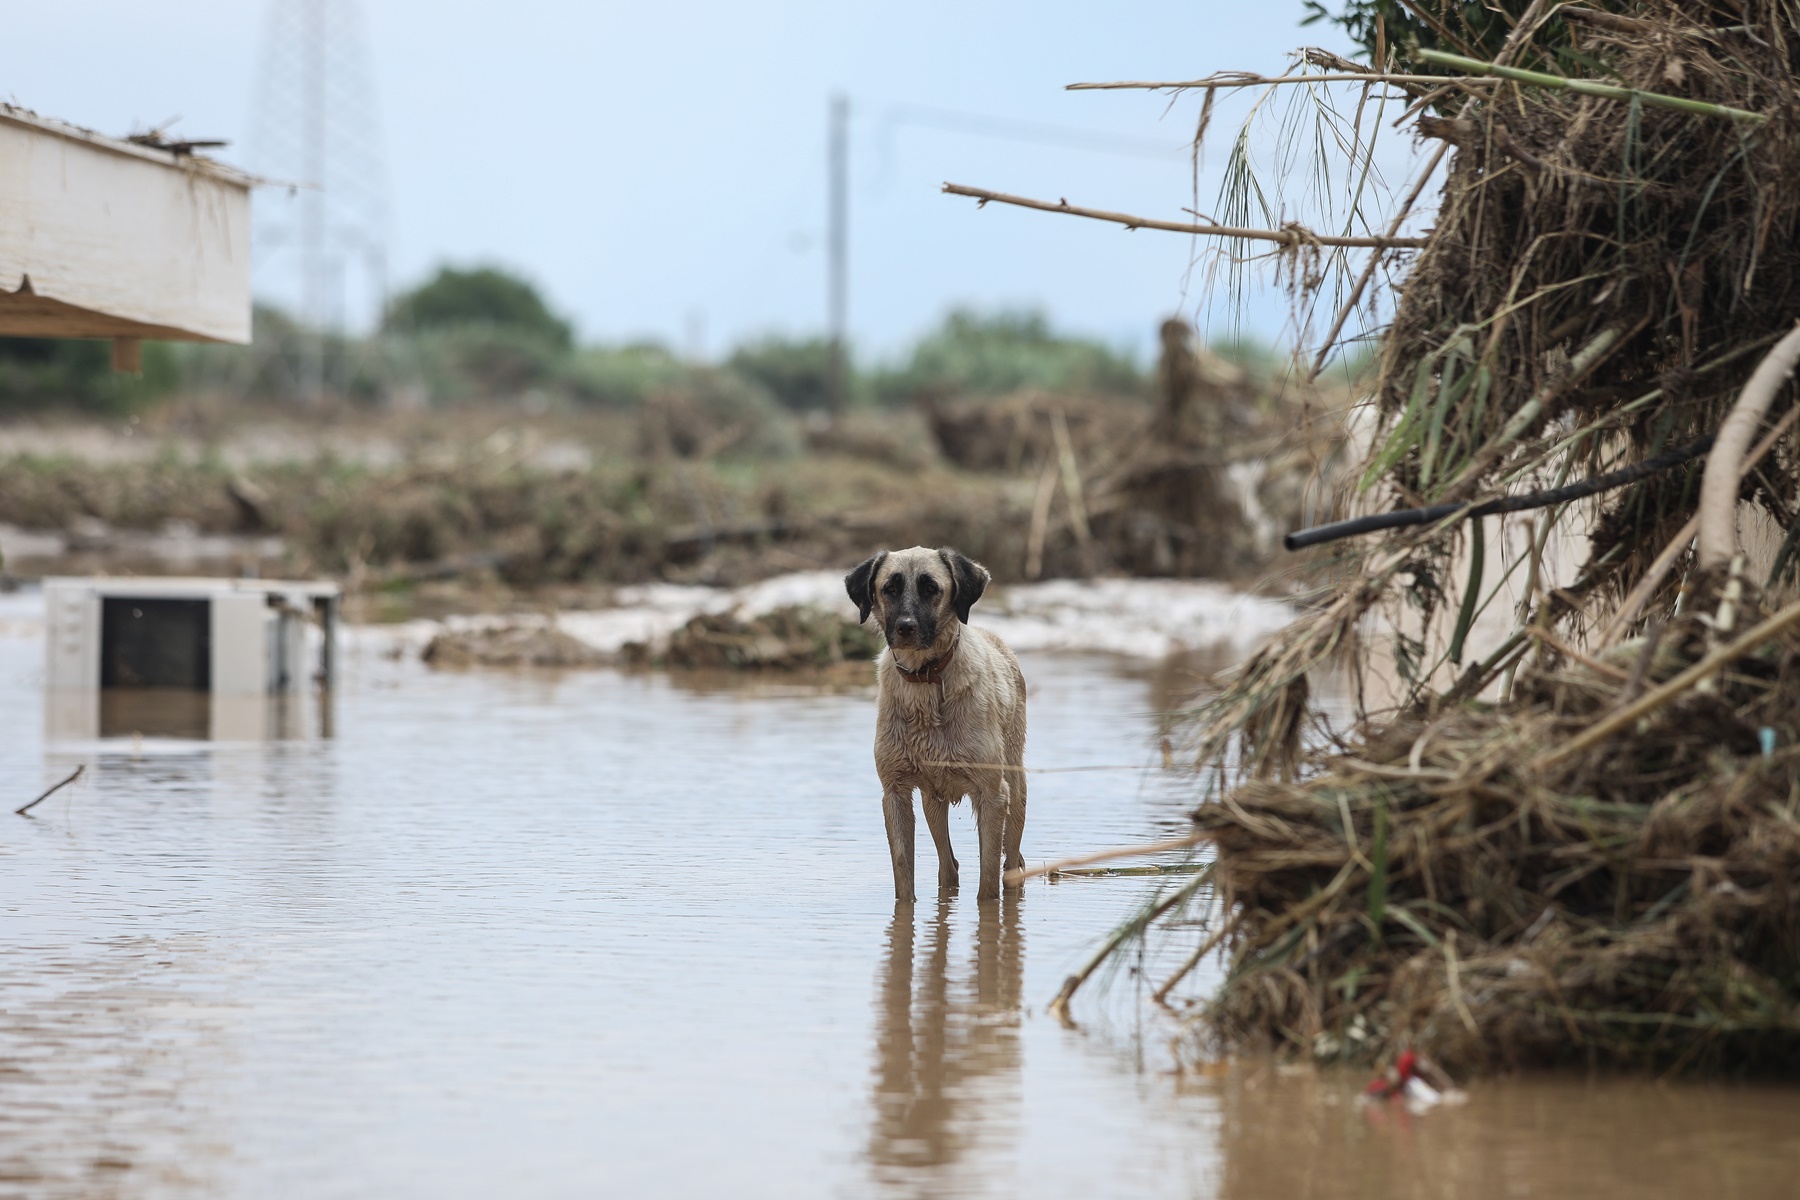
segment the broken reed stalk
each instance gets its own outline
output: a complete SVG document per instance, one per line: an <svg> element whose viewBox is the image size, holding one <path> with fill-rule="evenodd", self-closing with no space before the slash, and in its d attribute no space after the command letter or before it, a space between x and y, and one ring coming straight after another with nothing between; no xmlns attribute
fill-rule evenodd
<svg viewBox="0 0 1800 1200"><path fill-rule="evenodd" d="M86 764L78 765L71 774L42 793L35 799L15 810L15 815L27 815L30 810L61 789L76 781L83 774Z"/></svg>
<svg viewBox="0 0 1800 1200"><path fill-rule="evenodd" d="M1752 437L1771 403L1800 365L1800 323L1766 354L1744 387L1736 403L1719 428L1716 445L1708 459L1702 482L1698 521L1697 565L1702 571L1726 565L1737 552L1736 512L1743 473L1741 464Z"/></svg>
<svg viewBox="0 0 1800 1200"><path fill-rule="evenodd" d="M1195 949L1179 968L1160 985L1152 995L1152 1001L1167 1008L1167 996L1206 956L1218 948L1236 927L1236 916L1222 922L1219 928Z"/></svg>
<svg viewBox="0 0 1800 1200"><path fill-rule="evenodd" d="M1325 336L1306 380L1309 384L1318 378L1336 341L1382 261L1384 253L1379 249L1371 252L1367 263L1338 310L1331 328ZM1448 142L1439 145L1420 173L1412 189L1402 202L1386 232L1388 239L1395 237L1449 150Z"/></svg>
<svg viewBox="0 0 1800 1200"><path fill-rule="evenodd" d="M1041 576L1044 550L1048 527L1048 519L1057 473L1055 463L1047 457L1038 482L1032 508L1027 543L1025 575L1028 580L1036 580Z"/></svg>
<svg viewBox="0 0 1800 1200"><path fill-rule="evenodd" d="M1800 602L1781 610L1757 625L1733 642L1715 651L1665 683L1646 693L1637 700L1596 723L1552 751L1533 760L1531 770L1542 771L1568 760L1659 708L1732 662L1800 623Z"/></svg>
<svg viewBox="0 0 1800 1200"><path fill-rule="evenodd" d="M1312 74L1269 76L1245 72L1223 72L1198 80L1179 82L1123 81L1109 82L1082 82L1065 85L1065 90L1137 90L1168 91L1211 90L1299 84L1351 82L1374 84L1437 86L1453 83L1483 83L1488 81L1480 78L1461 80L1448 76L1415 74L1347 71Z"/></svg>
<svg viewBox="0 0 1800 1200"><path fill-rule="evenodd" d="M1498 462L1507 449L1541 419L1547 407L1601 362L1623 338L1625 331L1615 325L1602 329L1570 359L1565 372L1543 384L1445 490L1451 494L1470 486Z"/></svg>
<svg viewBox="0 0 1800 1200"><path fill-rule="evenodd" d="M1768 120L1766 114L1660 93L1504 66L1437 50L1421 48L1416 52L1419 59L1432 64L1455 68L1471 74L1490 76L1512 82L1615 100L1634 101L1646 105L1759 124Z"/></svg>
<svg viewBox="0 0 1800 1200"><path fill-rule="evenodd" d="M1140 935L1165 914L1190 898L1202 885L1211 880L1213 873L1210 869L1200 873L1151 907L1119 926L1076 972L1067 977L1059 991L1047 1007L1047 1012L1056 1017L1065 1027L1073 1027L1073 1022L1068 1012L1069 1002L1095 971L1133 938Z"/></svg>
<svg viewBox="0 0 1800 1200"><path fill-rule="evenodd" d="M1027 879L1064 869L1087 866L1120 858L1133 857L1191 847L1209 839L1206 835L1194 834L1154 843L1110 849L1053 861L1027 868L1016 868L1006 872L1003 878L1007 885L1015 885Z"/></svg>
<svg viewBox="0 0 1800 1200"><path fill-rule="evenodd" d="M1330 331L1323 340L1317 357L1307 377L1309 383L1316 379L1323 367L1327 356L1382 260L1382 254L1378 251L1371 255L1362 274L1355 283L1341 306ZM1395 215L1388 231L1388 236L1395 236L1450 149L1450 142L1444 142L1439 145ZM1543 0L1533 0L1509 36L1496 61L1503 64L1515 53L1523 38L1529 34L1543 7ZM1466 113L1473 104L1471 99L1462 109ZM1470 81L1445 80L1440 82L1466 83ZM1429 100L1421 100L1417 107L1423 107ZM1426 77L1436 81L1440 77Z"/></svg>
<svg viewBox="0 0 1800 1200"><path fill-rule="evenodd" d="M1069 507L1071 523L1080 545L1085 550L1093 540L1084 501L1082 481L1065 415L1061 407L1051 409L1051 425L1064 491Z"/></svg>
<svg viewBox="0 0 1800 1200"><path fill-rule="evenodd" d="M974 198L983 206L991 202L1119 224L1130 230L1151 229L1194 235L1266 241L1289 247L1311 245L1336 248L1415 249L1426 246L1427 238L1348 237L1323 235L1296 225L1278 229L1257 229L1205 223L1175 222L1071 205L1065 201L1049 202L946 182L941 189L944 193Z"/></svg>

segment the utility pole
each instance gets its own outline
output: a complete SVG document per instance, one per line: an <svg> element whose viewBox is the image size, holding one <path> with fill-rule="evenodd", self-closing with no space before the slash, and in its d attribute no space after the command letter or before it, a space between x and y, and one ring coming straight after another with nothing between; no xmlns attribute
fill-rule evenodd
<svg viewBox="0 0 1800 1200"><path fill-rule="evenodd" d="M302 0L300 58L303 94L300 137L305 182L310 186L303 198L300 223L302 268L302 314L305 325L301 392L306 403L317 405L323 402L325 387L324 368L326 327L330 319L327 299L328 279L325 252L326 122L326 25L325 0Z"/></svg>
<svg viewBox="0 0 1800 1200"><path fill-rule="evenodd" d="M848 141L849 101L846 95L838 93L831 97L829 110L828 175L828 318L830 339L827 384L828 405L833 417L841 415L846 408L849 378L847 351L848 185Z"/></svg>

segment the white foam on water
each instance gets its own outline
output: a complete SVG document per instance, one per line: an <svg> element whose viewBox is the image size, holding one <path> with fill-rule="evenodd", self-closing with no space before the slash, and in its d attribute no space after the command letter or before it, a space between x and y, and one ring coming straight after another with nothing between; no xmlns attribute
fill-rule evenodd
<svg viewBox="0 0 1800 1200"><path fill-rule="evenodd" d="M1099 652L1154 659L1182 651L1215 648L1251 650L1292 620L1296 612L1286 603L1241 592L1212 581L1104 579L1052 581L998 588L975 609L974 623L996 632L1018 651ZM616 652L629 642L659 643L695 616L734 612L748 619L788 606L810 606L847 615L853 611L843 589L842 576L832 571L793 573L730 590L660 584L619 589L615 608L563 613L557 619L563 631L603 651Z"/></svg>
<svg viewBox="0 0 1800 1200"><path fill-rule="evenodd" d="M973 622L996 633L1021 652L1097 652L1152 660L1190 650L1223 649L1248 653L1294 619L1295 609L1281 601L1244 593L1212 581L1136 579L1053 580L994 589L974 611ZM618 653L631 642L659 646L695 616L733 612L750 619L788 606L808 606L849 616L854 613L837 572L819 571L782 575L732 590L660 583L618 588L613 607L562 612L553 619L563 631L604 653ZM439 631L480 629L552 619L482 614L372 626L343 625L339 634L347 644L389 651L420 651ZM43 636L42 591L33 588L0 595L0 636Z"/></svg>

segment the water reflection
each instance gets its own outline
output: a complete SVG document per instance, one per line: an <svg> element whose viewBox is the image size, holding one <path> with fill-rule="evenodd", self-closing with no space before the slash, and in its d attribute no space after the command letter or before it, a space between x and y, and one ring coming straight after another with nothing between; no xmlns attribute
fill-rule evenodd
<svg viewBox="0 0 1800 1200"><path fill-rule="evenodd" d="M937 1195L978 1156L988 1163L1007 1156L976 1142L1005 1135L1014 1127L1021 1086L1021 1004L1024 934L1018 895L980 904L972 956L952 962L954 899L940 899L925 924L923 953L916 951L918 935L913 905L897 905L887 933L887 955L880 972L876 1009L875 1062L868 1158L881 1191L898 1195Z"/></svg>
<svg viewBox="0 0 1800 1200"><path fill-rule="evenodd" d="M1800 1146L1792 1089L1716 1083L1668 1085L1632 1076L1536 1076L1485 1078L1471 1086L1468 1103L1415 1116L1399 1105L1365 1105L1356 1100L1361 1077L1250 1061L1202 1085L1218 1102L1221 1195L1426 1200L1441 1197L1579 1196L1597 1198L1656 1196L1792 1197Z"/></svg>
<svg viewBox="0 0 1800 1200"><path fill-rule="evenodd" d="M192 936L118 937L92 946L36 947L30 985L10 987L0 1011L0 1197L129 1197L150 1194L208 1194L216 1183L213 1175L231 1152L190 1116L199 1095L211 1085L209 1064L230 1061L237 1052L236 1012L194 985L197 966L203 973L208 955L204 938Z"/></svg>
<svg viewBox="0 0 1800 1200"><path fill-rule="evenodd" d="M220 696L194 689L149 687L110 687L94 689L55 689L45 694L46 737L53 742L133 737L225 741L308 740L333 736L330 692L256 696Z"/></svg>

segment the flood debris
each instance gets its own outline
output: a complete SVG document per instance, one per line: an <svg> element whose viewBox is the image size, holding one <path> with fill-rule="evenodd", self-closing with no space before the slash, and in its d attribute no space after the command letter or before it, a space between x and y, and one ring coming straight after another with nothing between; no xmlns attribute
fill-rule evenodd
<svg viewBox="0 0 1800 1200"><path fill-rule="evenodd" d="M421 659L430 665L443 668L486 667L580 668L609 665L617 661L615 657L591 646L560 629L551 621L511 621L501 624L442 630L434 635L421 652Z"/></svg>
<svg viewBox="0 0 1800 1200"><path fill-rule="evenodd" d="M1308 779L1253 781L1195 813L1196 826L1216 843L1219 896L1235 917L1232 978L1207 1008L1207 1021L1223 1040L1283 1046L1323 1058L1383 1056L1405 1041L1458 1070L1601 1062L1619 1066L1800 1070L1800 944L1793 935L1800 857L1800 721L1800 606L1711 664L1713 687L1650 692L1661 703L1627 710L1632 691L1683 677L1724 615L1723 607L1690 613L1653 644L1633 638L1596 659L1572 654L1524 675L1507 704L1417 710L1371 731L1346 753L1315 757Z"/></svg>
<svg viewBox="0 0 1800 1200"><path fill-rule="evenodd" d="M873 628L812 605L787 605L751 616L740 610L696 615L671 635L665 647L655 649L648 643L630 643L625 649L626 660L650 665L696 669L800 670L826 668L847 663L871 663L882 648L881 636Z"/></svg>
<svg viewBox="0 0 1800 1200"><path fill-rule="evenodd" d="M1305 559L1320 581L1306 612L1190 711L1189 746L1206 785L1193 836L1213 844L1211 893L1164 887L1103 943L1100 959L1130 953L1154 925L1197 948L1155 994L1164 999L1205 954L1225 957L1222 985L1174 1002L1202 1045L1372 1064L1415 1052L1458 1072L1556 1064L1800 1075L1800 616L1793 549L1800 540L1800 463L1792 373L1800 352L1800 137L1799 22L1774 0L1692 5L1651 0L1573 8L1536 0L1478 9L1438 1L1404 6L1351 2L1340 18L1371 54L1367 65L1304 54L1293 78L1334 71L1400 93L1421 137L1442 141L1392 222L1368 213L1367 227L1395 229L1446 163L1436 218L1415 254L1374 253L1400 269L1391 318L1381 332L1366 449L1346 504L1405 516ZM1302 303L1355 267L1289 243L1282 260ZM1359 701L1349 723L1327 723L1313 705L1313 675L1344 670ZM1345 294L1321 361L1376 273L1363 270ZM1174 87L1288 86L1220 75ZM1549 497L1535 513L1513 512L1509 499Z"/></svg>

